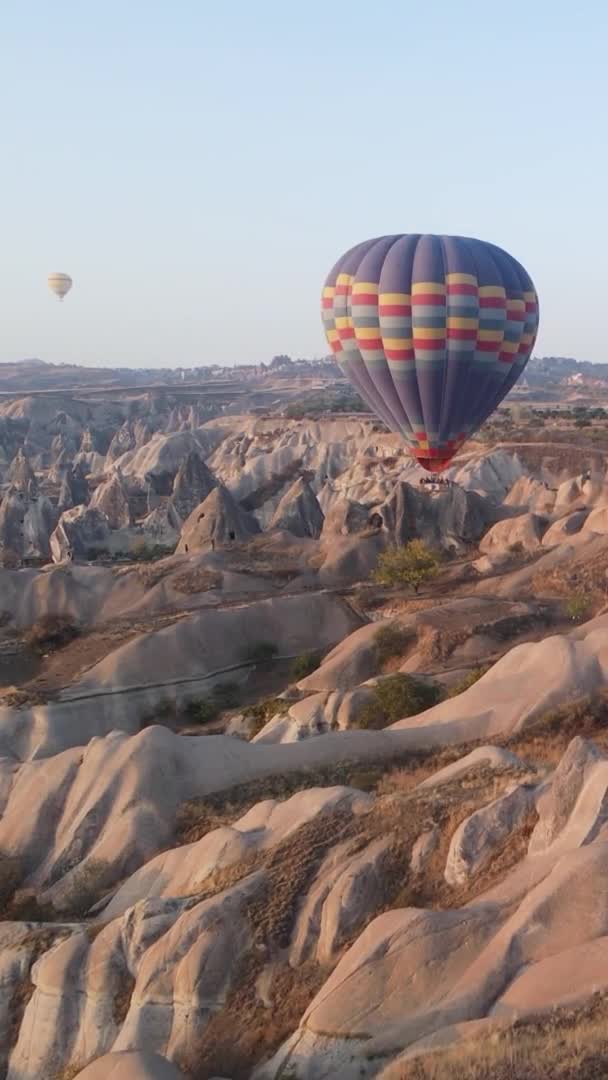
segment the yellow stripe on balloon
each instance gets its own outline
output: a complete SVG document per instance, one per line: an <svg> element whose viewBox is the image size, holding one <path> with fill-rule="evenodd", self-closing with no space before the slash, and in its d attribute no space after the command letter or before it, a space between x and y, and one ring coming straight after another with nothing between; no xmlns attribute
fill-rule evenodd
<svg viewBox="0 0 608 1080"><path fill-rule="evenodd" d="M431 294L444 295L446 291L446 287L445 283L431 282L418 282L412 285L412 296L419 294Z"/></svg>
<svg viewBox="0 0 608 1080"><path fill-rule="evenodd" d="M353 281L354 275L344 273L340 273L337 278L336 283L337 286L342 285L348 285Z"/></svg>
<svg viewBox="0 0 608 1080"><path fill-rule="evenodd" d="M353 321L351 316L338 316L335 320L335 324L337 328L341 329L348 328L353 326Z"/></svg>
<svg viewBox="0 0 608 1080"><path fill-rule="evenodd" d="M505 288L501 286L479 286L479 297L496 297L505 298L506 294Z"/></svg>
<svg viewBox="0 0 608 1080"><path fill-rule="evenodd" d="M379 326L375 326L373 327L356 327L356 335L358 339L366 340L373 339L378 339L380 335Z"/></svg>
<svg viewBox="0 0 608 1080"><path fill-rule="evenodd" d="M380 305L409 305L411 302L411 295L403 293L396 292L394 293L383 293L379 295L379 301Z"/></svg>
<svg viewBox="0 0 608 1080"><path fill-rule="evenodd" d="M378 284L367 282L356 282L352 288L353 295L362 294L378 294Z"/></svg>
<svg viewBox="0 0 608 1080"><path fill-rule="evenodd" d="M416 327L414 332L417 340L445 340L445 328L441 327Z"/></svg>
<svg viewBox="0 0 608 1080"><path fill-rule="evenodd" d="M413 343L412 338L389 338L383 337L383 344L385 349L393 350L394 349L407 349L412 347Z"/></svg>
<svg viewBox="0 0 608 1080"><path fill-rule="evenodd" d="M448 328L457 329L476 329L478 325L478 318L454 317L448 317L447 322Z"/></svg>
<svg viewBox="0 0 608 1080"><path fill-rule="evenodd" d="M446 276L446 282L449 284L467 284L477 286L477 276L471 274L454 272L456 273L448 273Z"/></svg>
<svg viewBox="0 0 608 1080"><path fill-rule="evenodd" d="M503 341L503 331L499 330L478 330L478 341L496 342L499 343Z"/></svg>

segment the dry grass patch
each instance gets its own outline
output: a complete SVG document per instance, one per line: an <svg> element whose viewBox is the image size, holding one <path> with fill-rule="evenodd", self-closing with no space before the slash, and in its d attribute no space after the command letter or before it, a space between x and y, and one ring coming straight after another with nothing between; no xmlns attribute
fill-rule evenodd
<svg viewBox="0 0 608 1080"><path fill-rule="evenodd" d="M374 637L374 645L379 665L383 671L393 670L399 666L413 642L418 638L414 629L401 626L397 621L379 628Z"/></svg>
<svg viewBox="0 0 608 1080"><path fill-rule="evenodd" d="M112 1003L112 1013L113 1019L118 1029L122 1027L129 1009L133 992L135 985L135 980L127 970L125 970L119 990L114 996Z"/></svg>
<svg viewBox="0 0 608 1080"><path fill-rule="evenodd" d="M66 931L57 931L47 928L32 931L22 939L21 945L30 948L29 967L28 974L21 980L11 996L8 1008L8 1046L12 1048L16 1044L26 1007L34 993L35 987L31 980L29 972L40 957L52 947L58 939L66 936Z"/></svg>
<svg viewBox="0 0 608 1080"><path fill-rule="evenodd" d="M517 1022L507 1030L497 1032L490 1037L407 1063L393 1066L386 1074L392 1080L601 1080L608 1076L608 1006L606 995L596 995L587 1005L578 1009L559 1009L546 1016Z"/></svg>
<svg viewBox="0 0 608 1080"><path fill-rule="evenodd" d="M387 770L386 762L370 763L362 760L353 761L276 775L240 784L226 790L189 800L181 805L177 813L175 841L178 845L195 842L212 829L232 823L243 815L256 804L267 799L283 800L300 791L316 787L326 787L342 785L369 792L374 791L384 778ZM403 768L414 759L411 754L397 755L392 764L394 768Z"/></svg>
<svg viewBox="0 0 608 1080"><path fill-rule="evenodd" d="M256 982L261 966L250 960L243 967L237 988L230 993L223 1009L211 1017L196 1049L187 1059L177 1062L192 1080L208 1080L215 1076L229 1076L234 1080L249 1080L255 1065L271 1056L296 1028L304 1012L327 978L328 972L315 964L300 965L297 970L285 965L275 970L270 991L271 1006L267 1007L260 1001L256 988Z"/></svg>
<svg viewBox="0 0 608 1080"><path fill-rule="evenodd" d="M50 613L43 616L34 623L25 634L24 640L27 647L37 652L41 652L51 649L58 649L68 644L80 634L80 629L72 619L66 616Z"/></svg>
<svg viewBox="0 0 608 1080"><path fill-rule="evenodd" d="M494 740L497 745L503 746L522 757L536 764L556 765L563 755L572 739L578 736L592 740L605 751L608 751L608 690L591 697L582 698L544 715L530 724L522 731L510 736Z"/></svg>
<svg viewBox="0 0 608 1080"><path fill-rule="evenodd" d="M135 572L139 581L143 584L146 589L152 588L165 578L170 570L170 566L162 563L153 563L139 562L135 568ZM133 567L128 567L127 570L131 571Z"/></svg>
<svg viewBox="0 0 608 1080"><path fill-rule="evenodd" d="M171 584L173 588L181 594L188 595L209 591L222 588L222 574L217 571L213 571L202 568L193 568L184 570L171 578Z"/></svg>

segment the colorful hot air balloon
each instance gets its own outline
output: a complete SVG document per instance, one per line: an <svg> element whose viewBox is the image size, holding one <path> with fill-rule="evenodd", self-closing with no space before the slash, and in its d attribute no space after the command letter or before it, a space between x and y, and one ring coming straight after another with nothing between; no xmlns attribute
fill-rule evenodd
<svg viewBox="0 0 608 1080"><path fill-rule="evenodd" d="M70 276L64 273L56 273L49 274L47 281L51 291L62 301L72 287L72 280Z"/></svg>
<svg viewBox="0 0 608 1080"><path fill-rule="evenodd" d="M342 370L374 412L405 439L414 458L429 471L438 472L446 468L465 440L485 421L516 382L531 355L537 333L538 303L533 283L524 268L501 248L472 238L413 234L386 236L364 242L345 253L327 277L322 297L322 313L326 336Z"/></svg>

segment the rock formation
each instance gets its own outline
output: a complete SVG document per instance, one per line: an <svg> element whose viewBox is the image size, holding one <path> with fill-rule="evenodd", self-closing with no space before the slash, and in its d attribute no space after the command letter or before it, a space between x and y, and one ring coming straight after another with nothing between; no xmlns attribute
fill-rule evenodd
<svg viewBox="0 0 608 1080"><path fill-rule="evenodd" d="M174 480L171 501L181 522L185 522L196 508L202 503L217 485L215 478L197 451L190 451L178 470Z"/></svg>
<svg viewBox="0 0 608 1080"><path fill-rule="evenodd" d="M99 510L104 514L111 529L128 528L131 523L131 513L128 496L120 472L114 471L109 479L96 488L90 502L90 506Z"/></svg>
<svg viewBox="0 0 608 1080"><path fill-rule="evenodd" d="M109 553L111 545L111 535L108 519L102 511L93 507L78 506L62 513L56 528L50 537L50 549L54 563L70 558L87 560L96 558L99 553Z"/></svg>
<svg viewBox="0 0 608 1080"><path fill-rule="evenodd" d="M309 483L300 477L283 496L270 522L270 527L284 529L296 536L318 538L323 528L324 516L317 499Z"/></svg>
<svg viewBox="0 0 608 1080"><path fill-rule="evenodd" d="M177 553L192 553L236 542L243 542L255 536L260 530L255 518L240 507L228 490L222 485L218 485L191 514L184 524Z"/></svg>

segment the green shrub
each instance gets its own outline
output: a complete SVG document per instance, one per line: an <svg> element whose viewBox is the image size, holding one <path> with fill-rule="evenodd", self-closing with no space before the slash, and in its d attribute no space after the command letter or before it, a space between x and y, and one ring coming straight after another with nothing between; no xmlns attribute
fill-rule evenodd
<svg viewBox="0 0 608 1080"><path fill-rule="evenodd" d="M295 661L292 669L293 677L298 680L302 679L311 674L319 667L320 661L320 657L313 652L306 652L299 656Z"/></svg>
<svg viewBox="0 0 608 1080"><path fill-rule="evenodd" d="M187 719L193 723L205 724L214 721L217 717L220 710L217 703L211 698L207 698L194 701L188 703L185 710Z"/></svg>
<svg viewBox="0 0 608 1080"><path fill-rule="evenodd" d="M286 704L284 700L276 698L268 698L254 705L248 707L244 709L243 714L244 718L250 723L250 733L252 737L260 731L272 717L286 709Z"/></svg>
<svg viewBox="0 0 608 1080"><path fill-rule="evenodd" d="M239 687L237 682L226 681L218 684L213 688L212 695L214 700L220 709L228 709L233 708L238 704L239 696Z"/></svg>
<svg viewBox="0 0 608 1080"><path fill-rule="evenodd" d="M401 656L412 640L413 634L411 630L401 626L397 622L380 627L375 634L374 641L378 661L382 664L396 656Z"/></svg>
<svg viewBox="0 0 608 1080"><path fill-rule="evenodd" d="M137 541L132 550L131 555L132 560L138 562L149 562L164 558L171 554L174 548L168 548L159 544L148 545L143 538L141 541Z"/></svg>
<svg viewBox="0 0 608 1080"><path fill-rule="evenodd" d="M589 597L582 593L577 593L568 598L565 605L565 611L568 618L574 621L578 621L584 618L589 614L591 603Z"/></svg>
<svg viewBox="0 0 608 1080"><path fill-rule="evenodd" d="M250 646L243 651L242 656L243 661L255 664L262 665L270 663L279 651L277 645L271 642L263 641Z"/></svg>
<svg viewBox="0 0 608 1080"><path fill-rule="evenodd" d="M211 691L209 696L205 698L191 701L185 707L186 716L190 722L203 724L215 721L223 710L235 707L238 702L238 684L231 682L224 682L216 685Z"/></svg>
<svg viewBox="0 0 608 1080"><path fill-rule="evenodd" d="M453 698L464 692L472 686L484 675L490 670L491 665L483 665L473 669L457 683L452 686L448 692L448 697Z"/></svg>
<svg viewBox="0 0 608 1080"><path fill-rule="evenodd" d="M406 585L412 587L416 593L422 584L433 579L439 571L440 561L438 554L432 550L421 539L415 539L402 546L395 545L390 547L379 556L377 567L372 578L379 584L390 586L395 585Z"/></svg>
<svg viewBox="0 0 608 1080"><path fill-rule="evenodd" d="M437 684L424 682L406 674L395 674L382 680L375 686L371 700L366 704L357 716L357 725L362 728L373 729L384 727L406 717L418 714L438 703L442 697L442 690Z"/></svg>

